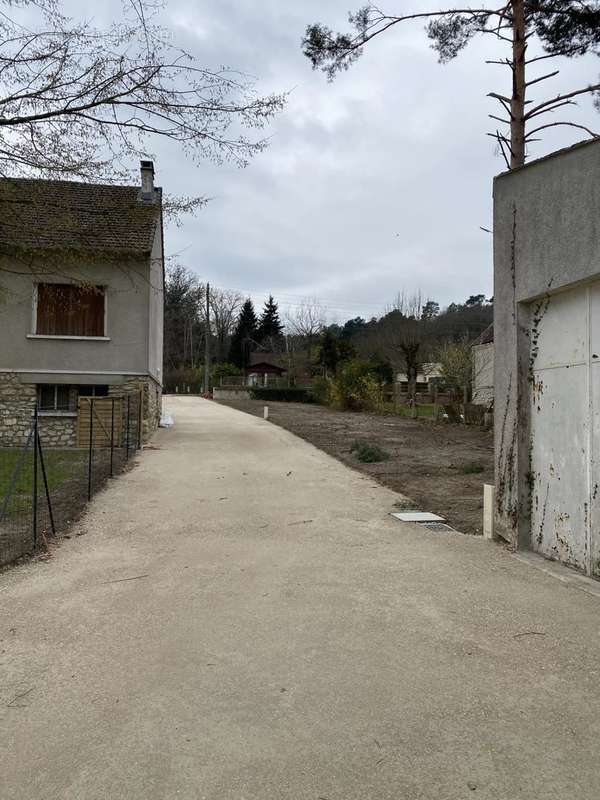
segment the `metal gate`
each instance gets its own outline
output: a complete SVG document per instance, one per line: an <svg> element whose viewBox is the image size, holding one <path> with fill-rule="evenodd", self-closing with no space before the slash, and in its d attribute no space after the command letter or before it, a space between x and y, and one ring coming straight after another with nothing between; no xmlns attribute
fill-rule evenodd
<svg viewBox="0 0 600 800"><path fill-rule="evenodd" d="M600 519L599 483L600 479L600 284L593 284L552 296L532 305L531 350L531 544L533 549L547 557L577 568L596 577L600 577L600 537L596 520Z"/></svg>

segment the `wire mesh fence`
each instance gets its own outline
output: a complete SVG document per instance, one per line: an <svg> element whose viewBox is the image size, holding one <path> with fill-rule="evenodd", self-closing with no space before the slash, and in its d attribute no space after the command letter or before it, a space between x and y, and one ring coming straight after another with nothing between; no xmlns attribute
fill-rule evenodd
<svg viewBox="0 0 600 800"><path fill-rule="evenodd" d="M0 447L0 567L47 547L49 538L65 531L78 516L95 493L101 489L109 479L125 469L142 442L143 397L140 392L116 397L79 397L74 447L51 447L45 442L43 416L36 407L33 413L28 435L19 447Z"/></svg>

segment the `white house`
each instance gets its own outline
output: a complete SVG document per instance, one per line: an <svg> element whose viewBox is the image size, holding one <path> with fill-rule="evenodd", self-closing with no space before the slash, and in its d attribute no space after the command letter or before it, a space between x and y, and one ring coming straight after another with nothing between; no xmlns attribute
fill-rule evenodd
<svg viewBox="0 0 600 800"><path fill-rule="evenodd" d="M441 364L434 362L427 362L419 365L417 376L416 387L416 392L428 392L433 389L432 381L442 378L442 373ZM396 376L396 384L398 384L401 392L408 392L408 377L406 373L398 373Z"/></svg>

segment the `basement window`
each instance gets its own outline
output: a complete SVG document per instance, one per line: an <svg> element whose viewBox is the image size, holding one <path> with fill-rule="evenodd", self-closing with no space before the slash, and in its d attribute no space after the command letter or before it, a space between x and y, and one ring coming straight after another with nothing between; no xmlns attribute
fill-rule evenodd
<svg viewBox="0 0 600 800"><path fill-rule="evenodd" d="M79 385L78 388L78 397L107 397L109 394L108 385Z"/></svg>
<svg viewBox="0 0 600 800"><path fill-rule="evenodd" d="M105 337L105 288L101 286L82 286L73 284L39 283L36 288L34 316L35 320L35 334L39 336L80 337Z"/></svg>
<svg viewBox="0 0 600 800"><path fill-rule="evenodd" d="M38 408L40 412L52 413L61 412L74 412L75 410L73 399L73 394L71 391L71 386L62 384L42 384L38 386Z"/></svg>

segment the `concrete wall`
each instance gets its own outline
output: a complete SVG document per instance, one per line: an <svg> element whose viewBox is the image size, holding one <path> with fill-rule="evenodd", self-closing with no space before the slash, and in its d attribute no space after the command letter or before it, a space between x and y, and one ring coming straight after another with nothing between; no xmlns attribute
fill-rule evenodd
<svg viewBox="0 0 600 800"><path fill-rule="evenodd" d="M494 183L494 286L496 531L515 546L528 547L530 540L530 454L532 347L544 298L562 289L600 278L600 141L592 141L561 151L518 170L497 177Z"/></svg>
<svg viewBox="0 0 600 800"><path fill-rule="evenodd" d="M36 274L16 275L0 271L0 359L0 370L37 370L87 372L149 373L150 363L150 267L148 261L127 262L92 261L76 266L33 266L41 271ZM34 286L36 282L67 282L71 279L107 286L107 341L30 338L35 331L32 310ZM162 341L162 315L156 308L163 300L153 297L153 319ZM20 260L3 258L3 264L10 269L24 269ZM154 342L152 351L153 367L162 351L162 346Z"/></svg>
<svg viewBox="0 0 600 800"><path fill-rule="evenodd" d="M248 390L244 388L236 389L238 388L229 388L213 387L213 400L246 400L250 398L250 395Z"/></svg>

